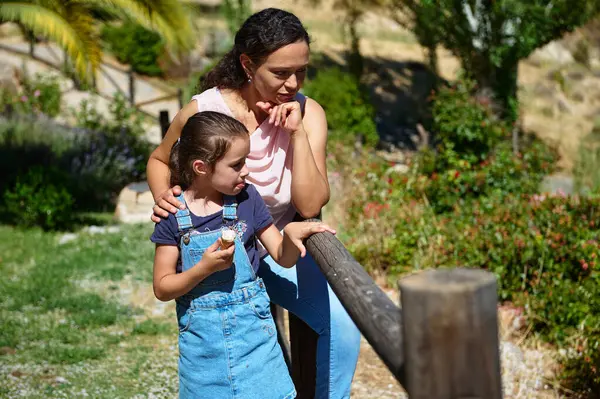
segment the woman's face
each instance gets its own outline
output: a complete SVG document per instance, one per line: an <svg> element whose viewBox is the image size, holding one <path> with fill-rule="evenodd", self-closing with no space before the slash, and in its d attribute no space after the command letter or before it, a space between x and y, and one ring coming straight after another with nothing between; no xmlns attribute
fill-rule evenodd
<svg viewBox="0 0 600 399"><path fill-rule="evenodd" d="M269 55L263 63L255 69L252 78L252 83L263 101L267 101L275 104L279 104L291 101L302 86L304 81L309 60L309 45L304 41L300 41L295 43L284 46Z"/></svg>

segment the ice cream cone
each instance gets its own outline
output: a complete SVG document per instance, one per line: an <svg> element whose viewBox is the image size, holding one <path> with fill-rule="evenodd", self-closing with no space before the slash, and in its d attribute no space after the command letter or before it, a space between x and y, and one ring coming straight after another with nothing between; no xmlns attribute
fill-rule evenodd
<svg viewBox="0 0 600 399"><path fill-rule="evenodd" d="M223 229L222 232L221 238L222 248L225 249L229 248L230 246L234 244L236 233L234 230L230 229Z"/></svg>

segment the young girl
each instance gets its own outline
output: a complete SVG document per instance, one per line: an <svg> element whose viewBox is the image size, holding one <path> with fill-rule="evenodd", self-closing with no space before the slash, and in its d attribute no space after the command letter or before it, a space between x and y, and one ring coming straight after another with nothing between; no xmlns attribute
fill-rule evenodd
<svg viewBox="0 0 600 399"><path fill-rule="evenodd" d="M256 241L257 237L272 257L281 265L291 268L306 251L301 240L317 232L336 232L322 223L290 223L285 228L283 237L275 226L263 200L254 187L244 182L248 172L245 163L249 150L249 135L244 125L235 119L220 113L207 111L195 114L185 123L179 142L172 147L170 167L172 184L181 184L185 191L178 198L186 207L157 225L151 239L156 245L153 285L156 297L164 302L175 298L179 328L179 358L180 398L262 398L266 399L293 398L296 393L277 341L275 325L270 312L270 302L262 280L255 275L260 262ZM234 245L224 245L232 238ZM227 237L233 231L233 237Z"/></svg>

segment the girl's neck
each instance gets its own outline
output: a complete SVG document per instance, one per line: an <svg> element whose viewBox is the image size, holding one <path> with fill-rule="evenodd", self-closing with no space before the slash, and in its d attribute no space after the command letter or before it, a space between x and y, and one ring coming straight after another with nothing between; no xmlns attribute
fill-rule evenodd
<svg viewBox="0 0 600 399"><path fill-rule="evenodd" d="M216 212L222 209L223 201L223 194L220 192L209 186L205 186L200 184L192 184L184 193L184 197L191 212L199 216L206 216Z"/></svg>

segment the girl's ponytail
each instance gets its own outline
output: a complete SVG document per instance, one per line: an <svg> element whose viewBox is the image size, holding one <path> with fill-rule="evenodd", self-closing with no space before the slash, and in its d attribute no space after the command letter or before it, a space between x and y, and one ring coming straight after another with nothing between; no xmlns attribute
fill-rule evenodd
<svg viewBox="0 0 600 399"><path fill-rule="evenodd" d="M180 138L173 144L170 154L169 160L170 182L170 187L177 185L181 186L184 190L184 178L182 175L182 169L180 163L179 151L180 143Z"/></svg>

